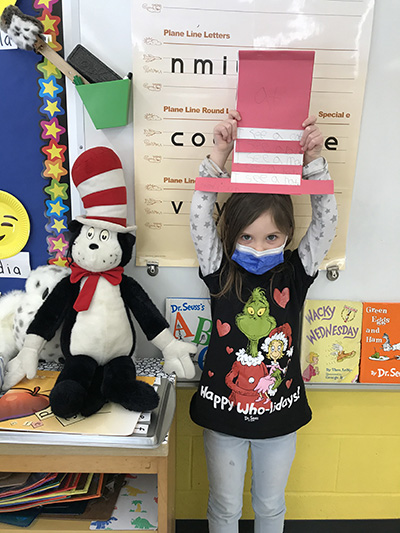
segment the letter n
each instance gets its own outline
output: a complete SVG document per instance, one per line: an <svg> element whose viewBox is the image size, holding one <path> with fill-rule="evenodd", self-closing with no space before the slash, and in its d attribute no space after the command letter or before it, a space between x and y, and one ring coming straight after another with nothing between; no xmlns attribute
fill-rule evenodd
<svg viewBox="0 0 400 533"><path fill-rule="evenodd" d="M175 67L177 63L178 64L180 68L180 72L178 73L184 73L184 63L182 59L180 58L171 58L171 71L172 73L176 73Z"/></svg>

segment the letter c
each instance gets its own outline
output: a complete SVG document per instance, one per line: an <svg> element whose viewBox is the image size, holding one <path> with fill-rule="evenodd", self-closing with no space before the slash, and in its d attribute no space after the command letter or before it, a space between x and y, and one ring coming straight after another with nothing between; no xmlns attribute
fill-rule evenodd
<svg viewBox="0 0 400 533"><path fill-rule="evenodd" d="M183 132L174 132L171 137L171 141L173 145L178 146L184 146L184 143L182 142L178 142L175 140L177 136L183 136Z"/></svg>

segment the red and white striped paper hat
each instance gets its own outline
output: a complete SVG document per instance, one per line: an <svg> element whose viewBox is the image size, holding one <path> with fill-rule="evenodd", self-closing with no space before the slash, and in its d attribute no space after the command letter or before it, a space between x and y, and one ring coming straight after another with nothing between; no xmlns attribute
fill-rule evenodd
<svg viewBox="0 0 400 533"><path fill-rule="evenodd" d="M121 161L115 152L110 148L101 146L89 149L82 153L76 160L72 168L72 179L81 197L86 212L86 216L79 216L75 219L83 224L106 229L123 233L127 233L135 230L137 226L127 226L127 191Z"/></svg>

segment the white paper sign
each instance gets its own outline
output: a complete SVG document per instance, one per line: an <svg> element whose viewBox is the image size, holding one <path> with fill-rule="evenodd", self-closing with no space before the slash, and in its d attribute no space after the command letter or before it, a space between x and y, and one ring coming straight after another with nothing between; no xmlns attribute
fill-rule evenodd
<svg viewBox="0 0 400 533"><path fill-rule="evenodd" d="M17 45L13 42L7 34L1 30L0 31L0 51L3 50L18 49Z"/></svg>
<svg viewBox="0 0 400 533"><path fill-rule="evenodd" d="M30 256L29 252L21 252L7 259L0 259L0 278L17 278L26 279L29 275L31 271L30 264Z"/></svg>

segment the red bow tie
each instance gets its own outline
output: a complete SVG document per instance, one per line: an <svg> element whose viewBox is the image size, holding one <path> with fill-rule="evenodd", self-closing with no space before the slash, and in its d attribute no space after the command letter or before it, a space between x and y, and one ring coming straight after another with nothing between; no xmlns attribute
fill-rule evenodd
<svg viewBox="0 0 400 533"><path fill-rule="evenodd" d="M123 267L119 266L104 272L94 272L88 271L73 262L69 265L71 269L71 274L70 279L71 283L77 283L84 277L88 278L81 289L73 307L77 312L84 311L88 309L97 286L100 276L105 278L111 285L116 285L120 284L122 279Z"/></svg>

